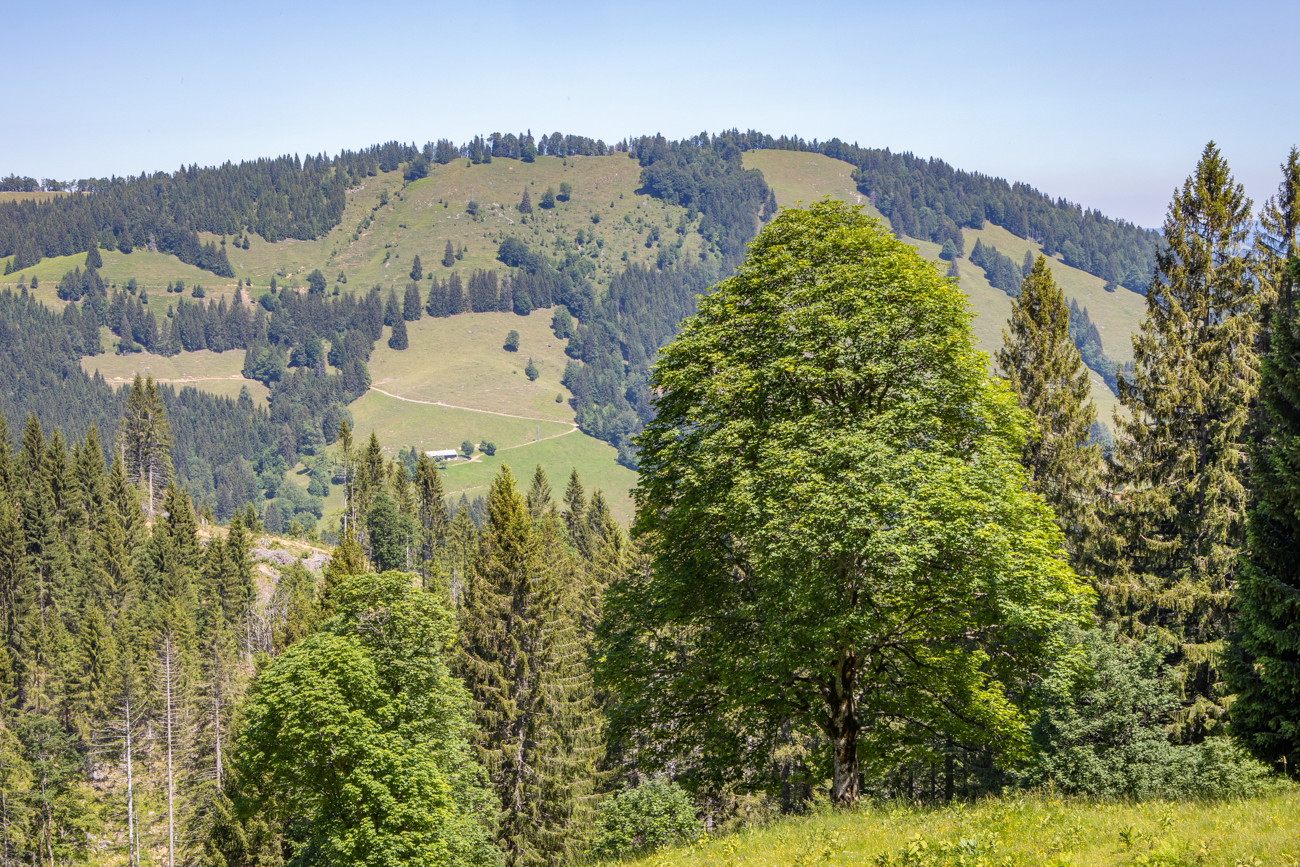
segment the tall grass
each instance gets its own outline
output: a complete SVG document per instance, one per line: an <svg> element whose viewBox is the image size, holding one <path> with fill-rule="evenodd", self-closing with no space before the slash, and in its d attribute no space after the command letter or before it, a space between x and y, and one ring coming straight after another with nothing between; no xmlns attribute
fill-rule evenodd
<svg viewBox="0 0 1300 867"><path fill-rule="evenodd" d="M1176 802L1104 803L1039 795L1016 796L937 808L910 806L865 806L853 811L821 811L728 836L701 840L688 847L666 850L624 863L650 867L818 865L892 867L986 867L1029 865L1172 867L1289 867L1300 864L1300 790L1289 786L1264 797L1216 803Z"/></svg>

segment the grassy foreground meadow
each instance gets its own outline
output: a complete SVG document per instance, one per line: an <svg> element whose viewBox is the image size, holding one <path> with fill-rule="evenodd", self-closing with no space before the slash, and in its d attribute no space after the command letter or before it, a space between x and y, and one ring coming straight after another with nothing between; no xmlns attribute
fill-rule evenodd
<svg viewBox="0 0 1300 867"><path fill-rule="evenodd" d="M626 862L604 862L655 867L817 865L899 867L993 867L997 865L1053 865L1057 867L1109 867L1116 864L1143 867L1284 867L1300 864L1300 790L1289 787L1267 797L1217 803L1174 802L1104 803L1039 795L1000 798L936 808L913 806L865 806L849 812L823 811L657 853Z"/></svg>

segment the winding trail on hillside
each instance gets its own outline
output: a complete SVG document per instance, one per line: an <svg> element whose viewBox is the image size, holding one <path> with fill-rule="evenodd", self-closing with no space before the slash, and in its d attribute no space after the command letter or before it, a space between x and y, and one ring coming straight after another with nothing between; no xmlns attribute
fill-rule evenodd
<svg viewBox="0 0 1300 867"><path fill-rule="evenodd" d="M393 394L371 385L370 390L401 401L419 404L437 406L473 412L489 414L505 417L551 424L571 424L571 430L563 432L566 434L578 430L578 426L572 422L511 414L500 412L449 404L441 401L430 401L408 398Z"/></svg>

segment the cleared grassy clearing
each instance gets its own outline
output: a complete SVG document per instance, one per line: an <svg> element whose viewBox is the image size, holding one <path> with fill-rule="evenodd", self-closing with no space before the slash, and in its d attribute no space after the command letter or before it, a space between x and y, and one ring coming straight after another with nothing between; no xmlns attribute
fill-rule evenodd
<svg viewBox="0 0 1300 867"><path fill-rule="evenodd" d="M860 194L852 177L853 164L819 154L789 151L759 150L744 152L743 159L745 167L761 169L768 184L775 194L780 207L806 206L824 196L862 206L867 214L887 222L866 196Z"/></svg>
<svg viewBox="0 0 1300 867"><path fill-rule="evenodd" d="M602 284L623 267L624 252L630 261L654 262L659 247L645 247L646 232L659 225L663 244L675 240L674 230L685 211L637 194L640 166L625 155L601 157L540 157L532 164L503 158L475 166L462 159L432 168L429 177L405 185L399 172L380 174L351 191L341 225L316 241L282 241L272 245L250 236L250 250L230 249L228 253L239 277L250 277L258 288L266 286L273 274L282 273L279 283L301 281L312 268L320 267L332 281L342 271L352 287L404 288L415 255L420 255L425 272L444 278L456 271L464 277L476 268L505 268L494 258L500 241L513 234L547 255L576 248L574 239L580 229L601 240L583 246L581 253L593 256L597 269L590 279ZM572 199L547 210L539 205L548 186L558 191L564 181L573 187ZM448 240L456 250L469 247L450 269L440 265ZM533 214L527 218L516 209L526 188L533 203ZM700 238L689 231L683 253L690 257L700 250ZM482 209L477 220L465 212L472 197ZM368 215L372 220L354 242L351 237ZM381 195L387 192L388 203L380 206Z"/></svg>
<svg viewBox="0 0 1300 867"><path fill-rule="evenodd" d="M564 353L565 341L556 338L550 327L551 310L537 310L524 318L511 313L464 314L446 318L425 318L407 324L410 348L401 352L389 349L385 343L378 343L369 364L374 388L401 397L570 423L575 416L567 401L571 394L560 383L568 358ZM521 344L517 353L502 349L508 330L518 330ZM536 381L529 381L524 371L530 357L541 374ZM563 394L564 401L556 403L556 394Z"/></svg>
<svg viewBox="0 0 1300 867"><path fill-rule="evenodd" d="M1300 864L1300 798L1293 787L1273 796L1227 803L1173 803L1107 804L1036 796L990 800L941 808L865 807L853 812L824 812L805 818L783 820L768 827L724 837L626 862L651 867L688 867L723 864L732 867L827 864L839 867L906 865L918 867L957 865L1056 865L1072 867L1222 865L1245 867Z"/></svg>
<svg viewBox="0 0 1300 867"><path fill-rule="evenodd" d="M184 297L191 300L190 292L195 285L204 286L205 298L215 301L224 296L228 304L232 303L236 282L180 262L174 255L139 249L129 254L114 250L100 250L104 266L99 272L111 295L114 287L125 288L128 280L134 277L139 285L147 291L150 309L160 318L182 296L165 293L166 285L179 279L185 282ZM65 303L57 298L56 284L64 274L77 268L85 269L85 252L69 256L48 258L29 268L0 278L0 288L16 289L20 279L29 286L33 276L38 278L38 286L33 295L46 304L60 310Z"/></svg>
<svg viewBox="0 0 1300 867"><path fill-rule="evenodd" d="M241 373L245 355L245 350L230 350L219 354L205 350L168 357L145 353L135 353L127 355L105 355L81 358L81 367L92 375L97 369L110 385L115 388L130 384L136 374L151 375L158 381L178 387L191 386L203 391L236 398L242 387L247 387L255 401L269 399L269 390L260 382L243 378Z"/></svg>
<svg viewBox="0 0 1300 867"><path fill-rule="evenodd" d="M539 437L552 436L570 431L573 426L563 422L522 419L487 412L408 402L372 390L348 406L354 418L354 438L363 443L374 430L387 454L394 457L402 446L415 446L424 450L457 449L465 439L474 442L491 441L501 448L533 442Z"/></svg>
<svg viewBox="0 0 1300 867"><path fill-rule="evenodd" d="M450 464L444 476L444 487L450 497L458 498L462 492L471 499L486 494L489 483L503 462L509 465L522 492L528 485L536 466L540 465L546 473L557 502L563 495L571 470L576 469L589 498L594 487L601 490L616 519L626 526L633 517L633 504L629 492L636 483L637 473L615 463L616 449L606 443L576 431L569 434L509 449L499 449L494 457L483 456L472 462L459 462Z"/></svg>

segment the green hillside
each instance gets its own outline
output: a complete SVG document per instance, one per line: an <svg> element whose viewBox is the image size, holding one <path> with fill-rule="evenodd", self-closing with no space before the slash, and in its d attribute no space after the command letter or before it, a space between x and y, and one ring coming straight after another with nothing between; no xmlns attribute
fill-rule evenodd
<svg viewBox="0 0 1300 867"><path fill-rule="evenodd" d="M431 167L429 176L407 184L399 171L381 172L349 190L342 224L315 241L284 240L271 244L250 233L248 250L228 245L236 280L222 279L161 252L102 250L104 281L120 287L133 278L149 292L149 309L163 317L179 296L163 291L173 281L203 285L208 300L232 300L238 284L251 279L247 302L275 280L282 286L304 288L307 274L318 267L340 291L404 290L416 254L426 275L420 290L456 272L464 281L475 268L506 270L494 257L500 241L513 235L555 262L576 254L592 258L591 280L601 288L628 262L654 263L662 246L682 236L682 257L696 261L704 245L684 209L637 192L641 167L623 153L604 157L538 157L534 163L505 158L474 166L462 159ZM489 468L506 459L520 474L539 461L555 481L577 466L589 487L603 487L620 519L631 518L630 488L636 474L616 464L613 447L573 430L572 394L559 383L569 359L550 326L550 310L537 310L525 318L508 313L480 313L408 322L410 349L395 352L380 339L369 363L373 391L350 406L358 436L376 431L386 452L394 456L401 447L454 448L464 439L494 441L503 453L448 469L447 490L472 492L484 486ZM83 358L83 369L100 372L112 386L127 384L138 371L163 381L232 397L244 386L258 399L269 395L264 385L242 379L243 350L204 352L168 358L147 354ZM745 167L761 169L781 207L829 196L860 205L876 217L881 215L857 189L849 163L812 152L752 149L744 154ZM1129 337L1142 313L1144 299L1129 291L1105 292L1103 280L1053 260L1053 272L1068 296L1088 307L1112 359L1131 360ZM983 350L995 351L1010 308L1010 297L990 285L982 269L961 258L961 284L977 314L973 328ZM81 255L50 259L3 279L11 286L39 277L38 298L55 308L57 278L84 261ZM967 253L978 239L1019 261L1039 246L988 222L981 230L964 229ZM1113 394L1095 377L1093 393L1104 421L1117 407ZM569 201L541 208L546 189L559 193L562 182L573 188ZM939 244L910 240L924 255L938 262ZM522 336L517 354L501 348L511 328ZM441 263L449 241L460 257L448 268ZM531 217L517 209L525 189L534 205ZM530 357L540 372L535 382L523 375ZM103 330L105 346L111 353L116 339ZM479 205L476 217L466 209L471 199Z"/></svg>
<svg viewBox="0 0 1300 867"><path fill-rule="evenodd" d="M567 401L569 393L560 383L568 359L564 353L564 342L551 331L551 310L537 310L524 318L511 313L469 313L447 318L426 317L407 324L410 346L406 351L395 351L382 344L377 346L370 363L373 388L395 396L573 424L574 413ZM510 353L502 348L509 330L520 332L519 351ZM524 372L530 358L539 372L538 380L530 381ZM556 394L562 394L563 402L556 402Z"/></svg>
<svg viewBox="0 0 1300 867"><path fill-rule="evenodd" d="M762 170L782 207L827 196L863 206L866 212L890 224L860 192L852 178L853 165L816 153L775 150L746 151L744 165ZM1066 265L1059 257L1051 257L1052 273L1067 297L1086 307L1102 335L1105 352L1119 364L1133 359L1129 336L1136 331L1145 307L1145 298L1124 289L1107 293L1103 279ZM1002 330L1010 314L1011 299L1005 292L990 285L982 269L963 257L958 262L960 284L976 314L973 330L981 349L991 354L1002 346ZM968 254L977 240L996 248L1019 264L1028 250L1038 256L1042 248L1033 241L1019 238L997 225L987 222L982 230L963 229ZM1102 421L1108 423L1119 403L1098 375L1094 375L1092 393ZM939 263L940 245L931 242L907 238L926 257Z"/></svg>

